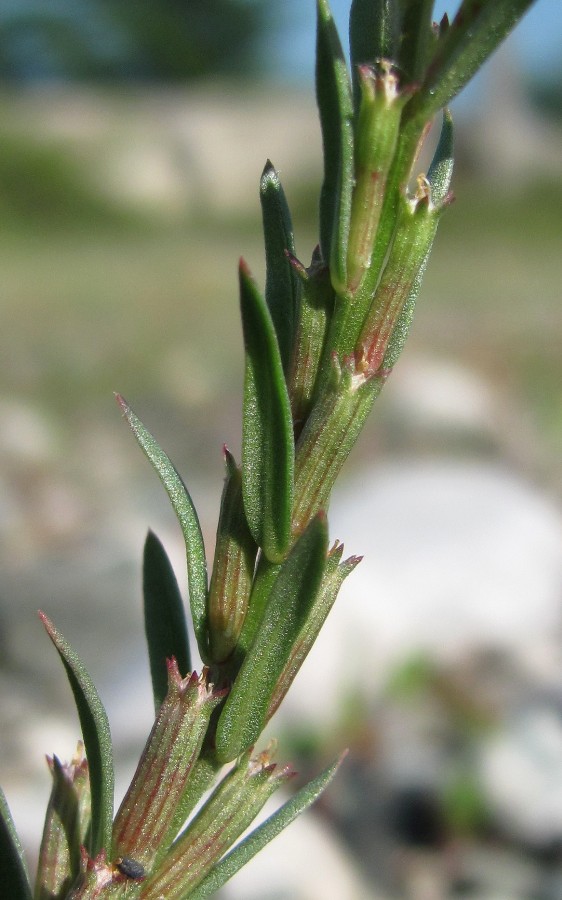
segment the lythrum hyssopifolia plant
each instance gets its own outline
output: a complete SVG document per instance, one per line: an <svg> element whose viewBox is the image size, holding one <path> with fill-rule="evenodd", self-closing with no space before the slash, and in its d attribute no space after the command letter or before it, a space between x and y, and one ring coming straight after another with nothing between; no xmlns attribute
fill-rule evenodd
<svg viewBox="0 0 562 900"><path fill-rule="evenodd" d="M341 543L329 544L327 510L334 482L402 350L438 223L451 198L453 126L447 106L529 6L532 0L463 0L453 20L432 21L432 0L352 0L349 68L326 0L317 0L316 86L324 155L319 241L308 267L297 257L287 202L276 170L268 161L259 182L267 263L265 291L262 295L243 260L238 271L245 356L241 464L224 448L225 478L210 580L196 509L177 469L121 396L120 409L167 491L185 537L190 611L203 670L192 673L184 607L171 565L159 539L149 532L144 549L144 612L156 717L131 785L114 817L112 744L106 713L94 685L77 654L46 615L40 614L69 678L81 721L83 744L69 765L50 759L53 784L44 827L34 894L11 816L2 797L0 876L3 895L13 900L115 897L176 900L208 897L318 797L337 771L337 760L237 844L270 796L293 776L290 767L274 763L274 746L254 750L262 731L283 700L333 604L342 583L360 561L353 556L344 559ZM427 173L415 170L419 152L434 118L441 130L437 148Z"/></svg>

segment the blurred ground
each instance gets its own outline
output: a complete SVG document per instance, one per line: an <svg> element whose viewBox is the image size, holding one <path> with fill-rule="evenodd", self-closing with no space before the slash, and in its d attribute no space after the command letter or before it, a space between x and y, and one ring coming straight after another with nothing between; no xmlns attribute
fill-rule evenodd
<svg viewBox="0 0 562 900"><path fill-rule="evenodd" d="M145 532L150 525L167 544L181 579L183 563L178 531L159 484L119 417L111 392L123 393L172 457L192 491L211 552L222 478L222 442L239 455L242 358L236 291L236 262L242 252L259 279L263 273L257 181L267 155L279 168L296 221L297 250L307 264L314 245L319 139L311 97L282 92L234 94L210 87L197 94L33 93L4 97L0 156L1 268L0 318L0 588L2 713L0 777L32 855L40 834L36 805L49 793L44 752L70 757L77 733L66 680L34 614L44 607L81 654L108 705L120 757L120 789L150 724L149 682L142 644L139 565ZM373 657L384 634L394 636L396 649L363 685L347 685L351 699L327 715L325 747L294 719L283 723L292 756L308 748L311 767L352 738L351 780L324 813L337 832L379 836L383 852L362 851L363 875L376 890L388 842L400 841L381 830L381 816L354 825L346 801L363 782L371 810L414 789L430 792L429 807L443 786L432 779L401 780L389 764L401 742L415 745L407 767L434 771L451 741L469 761L460 774L479 785L466 802L492 806L482 771L472 761L483 745L472 718L493 720L499 741L531 724L538 708L547 711L547 734L558 734L561 690L559 524L561 405L560 215L562 179L537 157L502 180L497 160L489 181L471 150L473 139L459 145L461 165L454 184L457 200L443 218L409 344L353 456L334 507L334 520L349 552L374 556L376 567L348 589L363 599L370 578L378 583L385 615L362 629L373 628ZM472 896L535 897L537 856L562 842L562 816L552 816L534 847L524 827L506 837L505 821L486 814L486 840L476 810L462 834L471 871L486 868L493 828L499 866L510 872L514 845L525 872L518 883L532 887L473 891ZM413 682L422 713L385 694L387 682L417 659L416 633L425 639ZM491 571L481 609L503 608L499 626L484 633L458 623ZM460 612L449 619L472 638L441 655L452 632L433 628L434 596L441 619L448 589ZM450 872L439 855L429 896L448 896ZM427 606L416 608L409 572L424 580ZM423 567L413 568L410 548L420 544L415 522L423 536ZM545 794L562 788L562 754ZM407 890L393 872L384 872L384 890ZM420 897L427 872L408 881L410 896ZM522 586L514 617L505 595ZM533 622L532 665L522 649ZM552 159L549 129L545 129L545 158ZM497 527L481 528L495 511ZM502 697L488 710L496 685ZM450 541L458 533L465 555ZM358 727L367 710L373 724ZM376 520L386 522L382 543ZM454 688L443 698L442 682ZM388 569L381 571L380 546Z"/></svg>

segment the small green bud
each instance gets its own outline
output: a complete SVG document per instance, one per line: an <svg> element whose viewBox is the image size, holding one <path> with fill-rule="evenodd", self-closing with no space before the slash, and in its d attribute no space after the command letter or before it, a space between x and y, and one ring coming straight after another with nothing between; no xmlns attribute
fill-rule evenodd
<svg viewBox="0 0 562 900"><path fill-rule="evenodd" d="M352 296L356 293L366 272L369 268L383 205L389 171L393 161L398 139L402 109L412 93L411 89L400 90L395 70L389 60L380 60L377 67L363 65L359 66L359 79L361 90L361 101L356 131L355 180L352 202L348 249L346 294Z"/></svg>
<svg viewBox="0 0 562 900"><path fill-rule="evenodd" d="M90 822L91 803L88 764L84 754L84 746L80 741L76 752L70 764L62 764L55 755L47 760L53 780L53 784L47 810L40 850L36 883L41 890L41 896L63 896L74 882L80 870L80 847L85 843Z"/></svg>

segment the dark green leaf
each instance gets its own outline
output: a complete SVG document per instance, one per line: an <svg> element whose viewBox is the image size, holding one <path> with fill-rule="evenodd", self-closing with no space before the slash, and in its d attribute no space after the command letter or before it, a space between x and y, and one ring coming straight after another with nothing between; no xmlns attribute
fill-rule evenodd
<svg viewBox="0 0 562 900"><path fill-rule="evenodd" d="M419 115L429 119L433 113L447 105L460 91L507 35L534 0L464 0L456 14L450 27L439 41L422 86L421 94L413 100L410 115Z"/></svg>
<svg viewBox="0 0 562 900"><path fill-rule="evenodd" d="M95 856L104 848L110 853L112 828L114 777L111 736L106 712L92 680L79 657L45 614L40 612L40 617L64 665L74 697L80 721L89 768L91 792L91 819L90 856Z"/></svg>
<svg viewBox="0 0 562 900"><path fill-rule="evenodd" d="M353 149L353 105L348 71L340 41L327 0L317 0L316 92L322 133L324 164L324 178L320 201L320 245L324 261L330 264L332 281L337 290L346 286L347 245L354 174Z"/></svg>
<svg viewBox="0 0 562 900"><path fill-rule="evenodd" d="M293 487L294 449L290 405L277 341L272 321L266 304L250 275L245 262L240 262L240 298L245 350L245 371L243 425L242 474L244 506L249 527L256 542L271 561L279 561L284 558L290 542Z"/></svg>
<svg viewBox="0 0 562 900"><path fill-rule="evenodd" d="M183 481L171 461L139 419L125 400L119 395L115 396L139 444L156 471L165 488L180 523L185 541L190 604L195 634L203 661L207 658L207 639L206 616L207 590L207 573L204 544L198 517L192 500Z"/></svg>
<svg viewBox="0 0 562 900"><path fill-rule="evenodd" d="M194 891L189 894L189 900L203 900L211 895L229 880L262 849L315 801L331 782L343 758L343 756L299 791L286 803L257 828L218 863Z"/></svg>
<svg viewBox="0 0 562 900"><path fill-rule="evenodd" d="M236 678L219 719L216 736L216 750L218 759L225 762L233 759L255 743L263 728L273 692L292 650L293 645L309 613L320 587L326 562L328 536L326 518L323 513L315 517L296 543L281 568L273 585L261 626Z"/></svg>
<svg viewBox="0 0 562 900"><path fill-rule="evenodd" d="M294 255L295 251L292 221L284 192L277 172L268 159L261 177L260 190L266 258L266 281L265 296L275 329L284 370L288 374L291 363L300 287L298 279L286 253Z"/></svg>
<svg viewBox="0 0 562 900"><path fill-rule="evenodd" d="M184 606L175 575L164 547L153 532L149 531L145 542L143 564L143 586L145 630L147 642L155 707L157 713L168 690L168 671L166 660L172 656L176 658L180 672L184 676L191 671L191 662L188 636Z"/></svg>
<svg viewBox="0 0 562 900"><path fill-rule="evenodd" d="M401 41L399 51L399 67L408 83L421 83L425 74L436 37L432 27L432 15L434 0L406 0L402 16L401 35Z"/></svg>
<svg viewBox="0 0 562 900"><path fill-rule="evenodd" d="M23 850L3 791L0 788L0 885L6 897L12 900L33 900L27 872Z"/></svg>

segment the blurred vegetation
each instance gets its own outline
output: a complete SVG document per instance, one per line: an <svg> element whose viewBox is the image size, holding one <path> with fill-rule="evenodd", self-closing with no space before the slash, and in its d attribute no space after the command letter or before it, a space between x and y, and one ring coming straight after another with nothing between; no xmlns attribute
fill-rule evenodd
<svg viewBox="0 0 562 900"><path fill-rule="evenodd" d="M539 78L530 79L527 86L528 93L531 101L535 107L547 116L559 122L562 122L562 67L559 62L559 70L549 73L549 78L537 79Z"/></svg>
<svg viewBox="0 0 562 900"><path fill-rule="evenodd" d="M38 406L78 428L86 411L113 422L112 390L119 389L132 400L142 395L154 409L162 408L162 422L189 417L195 435L200 423L211 428L206 411L214 402L217 447L236 426L242 376L236 276L237 256L244 254L259 280L262 276L262 246L257 188L254 206L230 217L197 210L172 221L136 212L108 192L100 193L84 159L61 141L35 139L5 128L0 140L0 193L2 280L0 370L2 392ZM557 474L562 425L562 410L559 399L562 310L559 303L560 261L559 249L562 184L527 182L508 192L496 190L459 174L455 182L456 203L447 211L425 280L408 353L449 358L481 374L526 411L525 432ZM316 240L316 184L309 183L288 194L294 212L298 252L307 263ZM198 462L208 455L204 447L194 448Z"/></svg>
<svg viewBox="0 0 562 900"><path fill-rule="evenodd" d="M53 143L13 134L2 133L0 141L0 214L7 228L29 232L41 231L45 229L68 230L124 227L135 227L139 220L121 207L112 205L107 199L101 196L85 175L84 168L69 149L62 141Z"/></svg>
<svg viewBox="0 0 562 900"><path fill-rule="evenodd" d="M28 3L4 12L0 18L0 78L8 82L24 82L57 79L106 82L137 81L176 82L212 75L251 75L259 64L256 43L264 28L265 6L263 0L127 0L92 0L86 5L60 4L50 9Z"/></svg>

